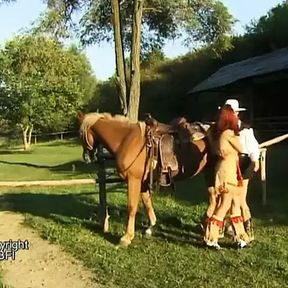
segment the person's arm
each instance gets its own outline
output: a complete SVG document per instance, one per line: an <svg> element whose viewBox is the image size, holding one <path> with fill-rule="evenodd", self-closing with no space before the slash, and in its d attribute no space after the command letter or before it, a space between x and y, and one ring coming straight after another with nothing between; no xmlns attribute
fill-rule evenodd
<svg viewBox="0 0 288 288"><path fill-rule="evenodd" d="M246 142L249 156L253 162L258 161L259 159L260 153L259 144L255 137L254 132L252 128L248 129L247 137L246 138Z"/></svg>
<svg viewBox="0 0 288 288"><path fill-rule="evenodd" d="M230 144L231 144L234 149L238 151L238 153L243 153L243 148L241 144L239 136L236 136L232 130L227 130L223 132L225 135L225 136Z"/></svg>
<svg viewBox="0 0 288 288"><path fill-rule="evenodd" d="M252 162L254 162L254 170L256 173L259 169L259 163L260 153L259 144L254 134L254 132L252 128L248 129L246 130L248 130L246 134L246 144L248 152L248 154Z"/></svg>

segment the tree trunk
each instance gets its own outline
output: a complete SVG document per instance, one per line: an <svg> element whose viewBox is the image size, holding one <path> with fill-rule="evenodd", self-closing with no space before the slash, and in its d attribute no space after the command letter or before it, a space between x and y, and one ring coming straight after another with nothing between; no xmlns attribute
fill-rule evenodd
<svg viewBox="0 0 288 288"><path fill-rule="evenodd" d="M128 117L132 120L138 121L138 117L140 97L140 64L141 42L141 28L142 20L143 4L143 0L134 0L133 24L132 28L131 57L131 85L129 99Z"/></svg>
<svg viewBox="0 0 288 288"><path fill-rule="evenodd" d="M31 145L31 140L33 128L33 125L27 124L25 128L22 124L21 126L22 132L22 139L25 152L26 151L30 149Z"/></svg>
<svg viewBox="0 0 288 288"><path fill-rule="evenodd" d="M114 30L115 50L116 67L117 81L116 85L118 89L119 97L120 102L122 111L125 116L127 115L127 83L125 65L124 53L122 37L122 32L120 14L120 7L119 0L111 0L112 8L113 26Z"/></svg>
<svg viewBox="0 0 288 288"><path fill-rule="evenodd" d="M33 124L31 124L28 132L28 141L27 141L30 149L31 146L31 141L33 129Z"/></svg>

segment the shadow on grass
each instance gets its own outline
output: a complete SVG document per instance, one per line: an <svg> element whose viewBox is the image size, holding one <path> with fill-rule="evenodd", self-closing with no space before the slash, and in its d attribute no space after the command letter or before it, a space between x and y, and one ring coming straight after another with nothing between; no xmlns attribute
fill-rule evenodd
<svg viewBox="0 0 288 288"><path fill-rule="evenodd" d="M31 154L34 152L30 151L27 151L19 149L15 150L16 149L1 149L0 151L0 155L17 154L22 154L20 155L27 154ZM9 162L8 164L10 164Z"/></svg>
<svg viewBox="0 0 288 288"><path fill-rule="evenodd" d="M0 196L0 203L5 204L0 207L3 211L3 209L17 212L26 213L52 220L63 225L70 225L76 222L80 222L82 226L102 236L110 242L114 244L118 243L120 236L114 232L106 234L102 233L102 228L99 222L99 206L95 196L97 197L97 193L90 192L62 194L54 192L50 194L38 193L20 193L8 193ZM288 226L288 195L285 191L285 176L287 172L278 162L273 166L271 162L271 168L268 172L269 179L267 189L268 195L266 207L262 207L261 202L261 184L258 177L252 180L249 189L248 198L253 218L260 221L266 226L284 225ZM202 238L199 226L190 224L183 223L178 213L169 212L169 207L164 211L159 212L156 205L154 205L158 221L154 234L156 238L171 242L185 243L199 247L202 246ZM176 187L176 194L172 194L177 200L183 201L187 201L193 205L203 204L207 202L207 194L205 184L203 184L203 178L200 176L185 181L177 182ZM122 204L116 205L108 202L108 206L110 217L110 223L117 224L125 227L127 218L127 208L125 200ZM143 209L139 209L137 216L136 227L136 232L143 231L148 225L148 221ZM107 186L107 193L123 191L123 183ZM69 162L52 168L62 170L68 169L72 162ZM167 188L158 193L164 198L166 192L170 197L172 192L171 188ZM195 222L200 221L195 217L200 217L200 215L195 214L191 220ZM156 192L153 198L159 197ZM84 167L88 165L83 163Z"/></svg>
<svg viewBox="0 0 288 288"><path fill-rule="evenodd" d="M75 194L74 193L56 194L32 193L20 192L18 193L6 193L0 196L0 210L7 210L15 212L26 213L53 221L59 224L68 226L77 223L94 233L98 234L113 244L118 244L121 236L116 233L103 233L102 227L99 221L99 206L95 198L98 193L86 192ZM155 237L170 241L181 242L187 241L187 243L198 245L196 240L199 238L193 230L193 226L182 224L180 220L175 216L164 213L157 213L158 223L155 234ZM127 211L127 207L125 204L121 205L112 205L108 202L108 206L110 217L110 224L126 227ZM146 214L143 209L139 209L136 220L136 232L141 234L148 226L148 222ZM122 187L121 184L113 185L113 190ZM186 232L180 231L184 228Z"/></svg>
<svg viewBox="0 0 288 288"><path fill-rule="evenodd" d="M97 199L98 193L91 192L56 194L58 193L51 194L18 192L20 193L7 193L0 196L0 209L29 214L51 220L59 224L68 226L77 223L94 233L99 235L111 243L117 245L121 236L115 232L103 233L102 227L99 221L99 207ZM203 247L202 236L202 232L197 223L200 219L196 218L200 215L194 215L195 219L190 219L193 224L183 223L180 216L168 211L161 211L157 212L157 208L154 204L158 221L153 233L153 237L173 243L181 243L195 246L196 247ZM269 204L264 208L261 207L261 203L251 205L254 218L260 219L265 226L288 225L288 204L277 201L277 197L270 199ZM110 217L110 225L120 225L126 228L127 210L127 206L124 204L115 205L108 202L108 206ZM144 209L139 209L136 220L136 233L143 233L148 226L148 220ZM111 185L108 193L117 192L117 189L123 189L122 184ZM231 243L223 246L232 248Z"/></svg>
<svg viewBox="0 0 288 288"><path fill-rule="evenodd" d="M88 164L83 161L79 160L76 160L67 162L57 165L51 166L53 165L41 165L27 162L23 162L11 161L0 160L0 164L11 165L17 165L21 166L28 167L43 169L47 169L54 173L63 174L70 176L73 176L85 174L89 173L90 174L96 173L98 167L96 162L94 163L90 163ZM115 166L112 161L107 161L106 165L107 173L107 177L114 175L115 177Z"/></svg>
<svg viewBox="0 0 288 288"><path fill-rule="evenodd" d="M52 220L58 224L67 225L71 225L74 223L81 223L81 225L95 233L99 234L106 238L113 243L116 243L116 239L112 235L104 234L98 219L98 215L99 207L93 198L95 193L86 192L77 194L58 194L26 193L20 192L18 193L6 193L0 196L0 210L7 210L15 212L26 213ZM123 214L124 210L124 207L117 207L119 208L118 214ZM114 206L110 208L114 211ZM119 211L123 210L123 212L119 212Z"/></svg>
<svg viewBox="0 0 288 288"><path fill-rule="evenodd" d="M69 217L75 217L81 219L89 218L89 216L95 208L94 204L87 201L83 201L84 197L79 194L58 194L26 193L19 192L21 193L6 193L0 196L0 202L4 204L4 208L7 208L12 211L24 213L29 213L36 216L40 216L45 218L49 218L51 214L56 214ZM1 204L0 209L4 210Z"/></svg>
<svg viewBox="0 0 288 288"><path fill-rule="evenodd" d="M0 160L0 163L10 165L17 165L42 169L48 169L52 172L56 172L60 174L66 174L68 173L72 175L80 175L86 173L95 173L97 168L97 167L94 163L88 164L87 164L82 161L76 160L78 161L71 161L61 164L53 166L49 165L41 165L25 162L15 162Z"/></svg>
<svg viewBox="0 0 288 288"><path fill-rule="evenodd" d="M265 207L262 204L262 185L259 174L250 181L248 193L248 198L253 218L260 219L264 226L268 226L283 225L288 226L288 200L287 187L288 171L287 167L288 153L288 145L275 145L275 147L270 147L267 152L267 169L266 174L267 179L266 183L267 191L267 199Z"/></svg>

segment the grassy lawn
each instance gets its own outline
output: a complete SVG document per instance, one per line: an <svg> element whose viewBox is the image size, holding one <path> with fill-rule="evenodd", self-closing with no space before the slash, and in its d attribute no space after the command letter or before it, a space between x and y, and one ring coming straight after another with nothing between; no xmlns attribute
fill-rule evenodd
<svg viewBox="0 0 288 288"><path fill-rule="evenodd" d="M70 141L54 141L51 142L33 145L31 151L23 151L19 149L12 148L8 148L4 146L0 147L0 179L5 179L5 181L21 180L48 180L69 179L86 178L95 177L95 164L88 165L82 162L82 149L78 142Z"/></svg>
<svg viewBox="0 0 288 288"><path fill-rule="evenodd" d="M175 196L166 190L155 193L153 197L158 223L154 236L147 238L142 233L147 225L146 216L142 206L140 206L136 225L137 233L133 244L127 249L116 249L118 241L125 229L126 221L126 191L124 185L116 184L108 186L108 200L110 217L110 233L102 235L97 216L98 208L98 190L93 186L16 188L12 189L4 188L0 189L2 208L26 214L26 223L38 230L44 238L57 243L81 260L94 271L96 277L102 284L114 284L120 287L188 287L287 287L288 279L288 195L284 186L288 177L287 160L288 147L279 145L268 150L268 195L266 208L261 206L261 192L259 182L256 177L252 182L249 192L249 200L255 221L256 240L250 247L242 250L235 250L228 239L222 241L224 249L217 251L211 251L201 246L201 238L197 225L206 207L206 197L205 186L201 175L193 179L178 183ZM81 149L76 145L71 144L64 145L59 143L55 145L40 145L30 154L2 154L0 164L0 174L6 181L9 174L12 179L27 179L31 172L33 179L64 179L75 176L69 169L55 169L55 167L68 167L74 163L81 163ZM89 170L79 164L75 177L94 176L93 169ZM10 175L18 167L18 175ZM51 168L42 168L33 166L49 166ZM34 165L21 165L25 162ZM9 165L15 168L8 171ZM45 150L49 155L42 155Z"/></svg>

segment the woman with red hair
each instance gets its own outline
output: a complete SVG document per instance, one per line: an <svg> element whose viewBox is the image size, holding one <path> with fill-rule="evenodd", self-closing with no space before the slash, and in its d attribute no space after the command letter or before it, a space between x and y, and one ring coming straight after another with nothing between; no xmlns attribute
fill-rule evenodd
<svg viewBox="0 0 288 288"><path fill-rule="evenodd" d="M241 192L242 178L239 166L239 158L238 153L242 153L242 148L239 137L239 130L238 119L230 105L225 105L219 112L216 122L211 132L210 141L213 145L218 156L218 160L216 165L215 178L215 184L214 188L216 193L220 196L220 201L213 214L209 219L205 231L204 240L207 246L220 249L218 242L220 229L223 228L224 223L224 219L228 211L230 212L230 219L235 231L235 241L240 249L244 247L249 243L249 237L245 231L241 214L240 203L241 205Z"/></svg>

